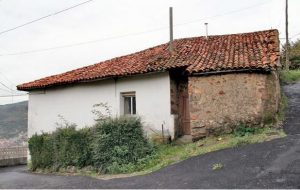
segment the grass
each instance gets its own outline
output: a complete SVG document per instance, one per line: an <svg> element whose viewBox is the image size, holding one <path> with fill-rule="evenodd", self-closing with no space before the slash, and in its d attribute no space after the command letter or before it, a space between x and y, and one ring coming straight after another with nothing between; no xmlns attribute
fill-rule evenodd
<svg viewBox="0 0 300 190"><path fill-rule="evenodd" d="M260 130L258 134L252 134L240 137L237 137L232 134L223 135L219 137L209 137L199 141L192 143L184 145L176 145L172 144L168 145L162 145L158 148L158 152L156 157L150 160L142 169L143 173L148 173L154 171L171 164L187 159L187 158L219 150L227 148L237 147L248 144L264 142L276 138L284 137L285 133L282 130L268 128Z"/></svg>
<svg viewBox="0 0 300 190"><path fill-rule="evenodd" d="M290 70L288 71L281 71L280 74L280 79L281 83L286 84L294 83L300 80L300 70Z"/></svg>
<svg viewBox="0 0 300 190"><path fill-rule="evenodd" d="M105 175L101 175L92 170L80 169L72 168L68 170L64 169L57 173L59 174L68 175L84 175L103 179L107 179L125 177L146 174L160 169L171 164L176 163L194 156L200 155L219 150L227 148L239 147L248 144L259 143L286 136L282 129L267 128L263 128L252 134L248 134L244 136L237 136L233 134L228 134L217 137L208 137L193 143L181 145L174 144L158 145L157 150L155 155L139 163L127 170L127 173L114 175L110 174ZM223 168L223 164L217 163L211 167L213 170L217 170ZM47 171L38 171L43 173L47 173Z"/></svg>
<svg viewBox="0 0 300 190"><path fill-rule="evenodd" d="M278 119L280 121L284 121L285 115L285 111L288 106L288 99L286 95L285 95L283 91L281 93L281 98L279 104Z"/></svg>

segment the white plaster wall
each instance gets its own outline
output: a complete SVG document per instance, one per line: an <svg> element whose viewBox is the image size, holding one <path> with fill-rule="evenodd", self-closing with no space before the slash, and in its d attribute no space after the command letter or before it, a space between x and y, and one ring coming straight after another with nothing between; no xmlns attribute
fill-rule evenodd
<svg viewBox="0 0 300 190"><path fill-rule="evenodd" d="M121 92L136 91L136 108L137 114L141 117L144 122L146 131L149 131L150 128L154 130L161 131L162 124L172 137L174 132L174 119L170 112L170 81L168 72L161 73L149 74L124 78L116 80L110 79L96 82L80 84L66 87L61 87L44 91L34 91L29 93L28 133L29 137L36 133L46 132L50 132L55 130L57 126L55 123L60 121L57 115L62 115L67 121L76 123L80 128L94 124L94 116L91 112L95 103L106 102L111 106L112 114L117 116L121 114Z"/></svg>

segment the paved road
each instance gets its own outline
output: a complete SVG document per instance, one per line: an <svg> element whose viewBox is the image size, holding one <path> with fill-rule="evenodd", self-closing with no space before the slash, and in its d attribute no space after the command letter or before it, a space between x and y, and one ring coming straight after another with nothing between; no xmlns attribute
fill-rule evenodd
<svg viewBox="0 0 300 190"><path fill-rule="evenodd" d="M285 86L284 89L289 99L289 107L287 111L287 119L283 126L289 136L284 138L262 143L249 145L237 148L227 149L191 158L182 162L167 167L151 174L140 176L120 179L106 180L99 180L87 177L72 176L74 177L47 175L38 175L27 172L25 167L20 166L0 169L0 188L300 188L300 87L300 83ZM215 163L221 163L225 166L221 170L213 171L210 167Z"/></svg>

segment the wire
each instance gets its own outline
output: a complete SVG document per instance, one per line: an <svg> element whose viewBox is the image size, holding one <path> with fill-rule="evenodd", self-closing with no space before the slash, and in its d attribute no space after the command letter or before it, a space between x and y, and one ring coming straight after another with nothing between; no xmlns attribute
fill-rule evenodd
<svg viewBox="0 0 300 190"><path fill-rule="evenodd" d="M3 88L0 88L0 90L11 93L12 92L8 90Z"/></svg>
<svg viewBox="0 0 300 190"><path fill-rule="evenodd" d="M4 86L5 87L11 91L9 92L13 92L13 91L17 92L17 91L12 89L0 81L0 84Z"/></svg>
<svg viewBox="0 0 300 190"><path fill-rule="evenodd" d="M0 57L4 56L8 56L21 55L35 53L49 51L59 49L69 48L71 47L85 45L93 43L95 43L110 40L126 37L139 35L143 34L150 33L157 31L164 30L168 29L170 27L159 27L161 28L157 28L145 31L138 32L134 33L130 33L123 35L115 36L99 39L74 43L64 45L45 48L39 49L35 49L27 51L23 51L12 53L0 54ZM271 0L266 2L258 4L257 4L247 7L240 9L235 10L220 14L218 14L208 17L206 17L199 19L187 22L174 25L174 27L179 26L185 25L198 22L203 20L206 19L211 19L217 17L223 16L246 10L252 8L266 4L274 0Z"/></svg>
<svg viewBox="0 0 300 190"><path fill-rule="evenodd" d="M29 95L27 93L25 94L19 94L5 95L0 95L0 97L9 97L20 96L24 96Z"/></svg>
<svg viewBox="0 0 300 190"><path fill-rule="evenodd" d="M116 39L126 37L139 35L152 32L158 31L169 28L167 27L160 27L162 28L151 29L153 30L139 32L116 36L99 39L87 41L80 42L76 43L68 44L60 46L56 46L47 48L38 49L26 51L23 51L14 53L0 54L0 58L2 56L7 56L18 55L35 53L40 52L53 50L67 48L71 47L84 45L94 43L99 42Z"/></svg>
<svg viewBox="0 0 300 190"><path fill-rule="evenodd" d="M84 2L83 2L72 6L62 10L55 12L39 18L33 20L22 24L6 30L0 32L0 36L1 35L3 34L17 29L31 24L39 21L49 17L57 15L64 12L72 9L85 4L90 2L94 0L89 0Z"/></svg>
<svg viewBox="0 0 300 190"><path fill-rule="evenodd" d="M4 79L5 79L11 84L14 86L16 86L15 83L14 83L9 79L8 78L8 77L1 72L0 71L0 75L2 75Z"/></svg>
<svg viewBox="0 0 300 190"><path fill-rule="evenodd" d="M289 41L290 40L294 38L299 35L300 35L300 33L296 33L298 34L292 35L293 36L289 37ZM287 39L283 37L284 38L278 38L281 39Z"/></svg>

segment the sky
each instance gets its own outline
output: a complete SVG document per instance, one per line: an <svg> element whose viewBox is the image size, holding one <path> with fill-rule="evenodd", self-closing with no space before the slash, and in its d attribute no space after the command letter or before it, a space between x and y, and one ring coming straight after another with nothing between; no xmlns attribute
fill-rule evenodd
<svg viewBox="0 0 300 190"><path fill-rule="evenodd" d="M169 7L173 6L174 30L174 39L188 37L201 36L205 35L205 22L208 22L208 35L230 34L235 33L250 32L269 29L278 29L280 33L280 40L283 45L285 38L285 0L149 0L93 0L76 7L7 32L2 32L31 21L54 13L87 1L88 0L0 0L0 104L7 104L27 100L28 96L21 92L15 92L16 85L38 79L47 76L60 73L99 62L108 59L142 50L157 45L168 42L169 38L168 26L169 22ZM300 0L289 0L289 32L292 42L300 37L299 11ZM11 98L10 94L22 94Z"/></svg>

